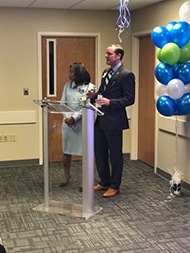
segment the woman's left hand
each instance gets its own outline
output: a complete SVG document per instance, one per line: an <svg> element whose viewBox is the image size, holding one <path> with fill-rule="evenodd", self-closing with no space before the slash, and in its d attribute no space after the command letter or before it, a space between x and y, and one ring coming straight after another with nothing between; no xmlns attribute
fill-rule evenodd
<svg viewBox="0 0 190 253"><path fill-rule="evenodd" d="M75 121L73 117L70 117L65 119L65 123L70 127L74 125L75 125Z"/></svg>

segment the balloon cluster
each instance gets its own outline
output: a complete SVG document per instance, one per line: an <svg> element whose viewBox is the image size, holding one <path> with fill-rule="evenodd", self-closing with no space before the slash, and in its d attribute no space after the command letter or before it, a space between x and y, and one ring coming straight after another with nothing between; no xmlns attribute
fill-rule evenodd
<svg viewBox="0 0 190 253"><path fill-rule="evenodd" d="M177 22L173 21L164 26L159 26L155 27L152 31L151 36L152 41L157 48L156 51L156 55L159 62L155 69L155 76L158 82L156 86L156 93L158 96L156 103L156 107L159 113L165 116L182 115L186 115L190 114L190 47L190 26L188 22L184 21Z"/></svg>

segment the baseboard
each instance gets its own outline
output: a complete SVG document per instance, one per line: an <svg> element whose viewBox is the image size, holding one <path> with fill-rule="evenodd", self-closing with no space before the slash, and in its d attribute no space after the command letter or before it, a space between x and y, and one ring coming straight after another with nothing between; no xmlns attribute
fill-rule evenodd
<svg viewBox="0 0 190 253"><path fill-rule="evenodd" d="M39 165L39 159L27 159L25 160L16 160L4 161L0 161L0 168L3 167L11 167L15 166L13 167L22 166L37 165Z"/></svg>
<svg viewBox="0 0 190 253"><path fill-rule="evenodd" d="M27 159L23 160L14 160L4 161L0 161L0 168L3 167L12 167L23 166L38 165L40 164L40 160L38 159ZM125 153L124 156L124 158L130 158L130 153ZM82 160L81 158L80 160Z"/></svg>
<svg viewBox="0 0 190 253"><path fill-rule="evenodd" d="M130 153L124 153L123 156L125 158L130 158Z"/></svg>

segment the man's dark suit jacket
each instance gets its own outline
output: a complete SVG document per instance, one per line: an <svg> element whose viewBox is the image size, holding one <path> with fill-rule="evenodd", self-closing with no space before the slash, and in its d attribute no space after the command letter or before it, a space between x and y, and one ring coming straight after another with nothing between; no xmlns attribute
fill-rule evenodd
<svg viewBox="0 0 190 253"><path fill-rule="evenodd" d="M94 125L98 124L101 129L108 130L115 130L115 131L129 128L129 124L125 107L132 105L135 101L135 75L122 65L121 65L114 74L106 87L105 78L107 73L109 69L107 69L103 72L102 77L101 84L97 92L91 101L93 103L97 97L98 94L102 94L106 98L110 99L110 106L103 106L99 109L104 112L104 116L98 116Z"/></svg>
<svg viewBox="0 0 190 253"><path fill-rule="evenodd" d="M6 253L6 251L3 245L0 244L0 253Z"/></svg>

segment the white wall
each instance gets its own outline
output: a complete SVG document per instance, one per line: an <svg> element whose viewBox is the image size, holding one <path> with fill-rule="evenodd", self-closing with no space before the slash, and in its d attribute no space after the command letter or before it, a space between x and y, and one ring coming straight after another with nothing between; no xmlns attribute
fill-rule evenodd
<svg viewBox="0 0 190 253"><path fill-rule="evenodd" d="M33 99L42 99L39 97L38 62L38 32L74 33L100 33L100 47L97 49L101 57L100 62L101 64L100 69L102 70L106 67L104 54L108 44L113 43L119 43L118 36L118 31L114 30L118 15L117 11L66 11L60 10L38 9L4 8L0 8L0 29L1 33L0 44L1 51L0 60L0 136L0 162L5 161L32 159L39 159L41 152L39 142L39 113L40 109L33 103ZM122 35L123 42L121 43L126 52L124 59L124 63L127 67L131 68L131 39L129 30ZM129 133L125 133L124 137L125 143L124 148L124 152L130 152L130 138ZM3 135L10 137L16 136L16 141L1 142ZM23 88L29 88L29 95L24 97L23 93ZM100 74L97 83L98 86L100 79Z"/></svg>

